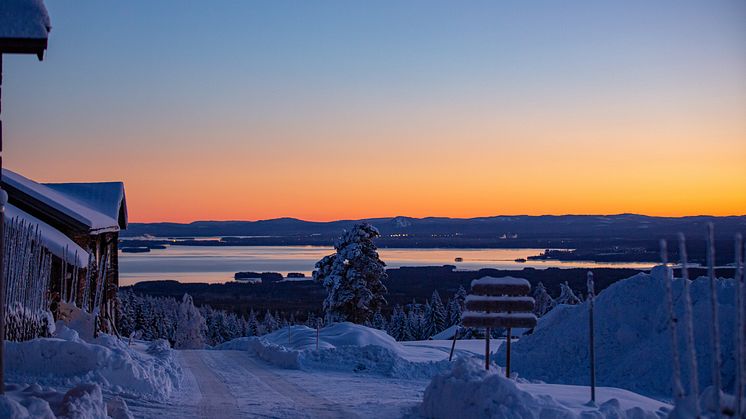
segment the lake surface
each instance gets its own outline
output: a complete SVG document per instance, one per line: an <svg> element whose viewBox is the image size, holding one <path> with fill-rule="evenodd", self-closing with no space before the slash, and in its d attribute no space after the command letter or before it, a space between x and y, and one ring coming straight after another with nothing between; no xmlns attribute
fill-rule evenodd
<svg viewBox="0 0 746 419"><path fill-rule="evenodd" d="M196 282L221 283L233 280L233 276L237 271L278 272L284 275L290 272L299 272L310 276L316 262L325 256L333 253L333 248L316 246L182 246L174 245L165 249L139 254L119 252L120 285L131 285L140 281L159 280L174 280L182 282ZM545 249L379 249L380 258L390 267L454 265L463 270L477 270L482 268L517 269L528 267L543 269L551 267L570 268L616 267L621 268L649 269L653 263L610 263L543 261L514 262L518 259L540 254ZM457 257L463 258L463 262L454 262Z"/></svg>

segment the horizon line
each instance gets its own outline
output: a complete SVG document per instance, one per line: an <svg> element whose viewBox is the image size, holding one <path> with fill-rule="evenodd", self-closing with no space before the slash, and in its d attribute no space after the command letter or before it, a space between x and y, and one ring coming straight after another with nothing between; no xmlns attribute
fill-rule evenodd
<svg viewBox="0 0 746 419"><path fill-rule="evenodd" d="M701 217L719 218L746 217L746 213L742 214L715 215L709 214L677 215L653 215L625 212L623 213L606 214L578 213L552 214L502 214L470 217L432 216L417 217L404 215L372 217L356 218L348 218L321 220L304 219L290 216L281 216L272 218L260 219L201 219L189 221L131 221L127 224L161 224L165 223L174 224L191 224L201 222L257 222L283 220L291 220L316 223L328 223L350 221L383 220L389 220L399 218L404 218L420 220L435 218L457 220L470 220L488 218L513 217L566 217L570 216L587 217L603 217L636 216L654 218L672 218L677 219Z"/></svg>

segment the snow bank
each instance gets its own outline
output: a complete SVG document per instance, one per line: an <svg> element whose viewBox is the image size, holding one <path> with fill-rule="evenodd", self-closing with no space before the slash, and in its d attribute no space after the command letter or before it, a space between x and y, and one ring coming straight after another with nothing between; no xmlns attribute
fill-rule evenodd
<svg viewBox="0 0 746 419"><path fill-rule="evenodd" d="M271 363L284 368L310 370L332 370L368 373L401 378L428 378L449 368L449 362L445 360L442 352L434 350L427 352L414 347L405 347L383 331L346 322L331 325L320 330L319 337L319 351L316 350L316 330L303 326L291 326L261 337L239 338L220 345L215 348L221 350L243 350L255 352L259 357Z"/></svg>
<svg viewBox="0 0 746 419"><path fill-rule="evenodd" d="M8 384L6 396L0 396L0 417L14 419L36 418L51 419L57 418L96 419L100 418L127 419L132 419L132 415L124 401L119 398L113 398L107 403L103 400L101 388L98 384L82 384L74 387L65 393L62 393L50 388L44 388L36 384L28 386L21 386L14 384Z"/></svg>
<svg viewBox="0 0 746 419"><path fill-rule="evenodd" d="M586 405L588 393L587 389L571 386L537 385L522 383L507 379L501 375L501 371L486 371L479 361L473 359L463 358L456 361L451 370L434 378L426 388L420 414L428 418L576 418L655 419L667 416L668 406L650 399L620 389L598 389L600 406L592 407Z"/></svg>
<svg viewBox="0 0 746 419"><path fill-rule="evenodd" d="M670 400L672 367L670 341L665 301L664 270L658 266L649 274L639 274L613 284L597 296L595 308L596 370L598 384L628 389L652 397ZM589 383L588 362L588 304L584 303L579 305L560 305L541 318L533 333L524 337L512 345L512 370L524 377L553 383L574 384L585 384ZM699 278L690 284L701 389L711 384L711 361L709 283L707 278ZM720 304L720 320L723 384L728 389L733 389L735 366L733 347L735 294L733 280L719 279L718 284L718 297ZM679 319L683 319L683 279L676 279L672 285L676 313ZM678 323L679 351L683 355L686 348L684 322ZM498 363L504 363L505 349L501 348L497 356ZM682 363L682 377L688 377L688 365Z"/></svg>
<svg viewBox="0 0 746 419"><path fill-rule="evenodd" d="M59 321L55 338L42 338L24 342L6 342L6 376L9 381L19 383L40 383L44 385L67 386L89 383L96 383L111 393L127 395L146 399L161 400L168 398L181 381L181 370L171 350L164 350L162 342L155 342L147 352L141 352L128 347L126 343L111 335L102 335L90 342L81 339L76 332Z"/></svg>

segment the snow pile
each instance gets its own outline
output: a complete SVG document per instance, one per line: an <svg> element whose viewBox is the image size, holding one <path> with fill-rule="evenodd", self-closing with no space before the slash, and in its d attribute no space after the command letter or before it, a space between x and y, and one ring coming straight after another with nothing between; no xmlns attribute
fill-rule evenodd
<svg viewBox="0 0 746 419"><path fill-rule="evenodd" d="M6 396L0 396L0 417L13 419L36 418L52 419L57 417L64 418L97 418L132 419L132 415L127 406L120 398L113 398L107 403L103 400L101 388L98 384L82 384L74 387L65 393L61 393L49 388L43 388L37 384L26 386L11 384L6 387Z"/></svg>
<svg viewBox="0 0 746 419"><path fill-rule="evenodd" d="M418 348L405 347L383 331L347 322L332 325L319 330L319 351L316 350L316 330L303 326L291 326L261 337L239 338L217 346L218 350L244 350L254 352L261 358L282 368L312 370L335 370L368 373L401 378L428 378L449 368L449 364L441 351L424 352Z"/></svg>
<svg viewBox="0 0 746 419"><path fill-rule="evenodd" d="M648 396L671 399L672 358L664 282L665 271L659 266L649 274L642 273L615 283L597 296L595 307L596 374L598 384L628 389ZM585 384L589 383L588 338L588 302L578 305L560 305L541 318L533 333L520 339L512 347L512 370L524 377L552 383ZM711 360L709 278L699 278L690 284L697 356L699 369L700 389L707 387L711 380ZM733 280L720 279L717 284L720 307L719 313L721 337L723 384L727 390L734 387L735 362L733 354L734 345L735 293ZM683 321L678 322L679 354L685 354L684 308L682 299L683 279L675 279L672 285L676 316ZM497 360L500 364L505 362L505 347L498 351ZM682 363L682 377L689 377L689 366Z"/></svg>
<svg viewBox="0 0 746 419"><path fill-rule="evenodd" d="M46 39L51 26L49 17L45 6L43 0L4 0L0 2L0 38L21 38Z"/></svg>
<svg viewBox="0 0 746 419"><path fill-rule="evenodd" d="M486 371L478 360L462 358L456 361L451 370L434 378L426 389L421 407L421 415L431 418L614 418L654 419L665 417L668 412L668 407L661 403L623 390L613 389L599 389L599 406L586 406L588 393L586 389L573 386L560 386L520 383L504 378L499 370Z"/></svg>
<svg viewBox="0 0 746 419"><path fill-rule="evenodd" d="M154 342L148 351L142 352L131 348L125 343L113 336L103 334L89 342L81 339L76 331L65 326L62 322L58 322L56 338L42 338L24 342L6 342L6 376L9 381L19 383L41 383L54 386L70 386L86 383L95 383L112 393L164 401L179 386L181 379L181 370L171 351L163 347L164 342Z"/></svg>

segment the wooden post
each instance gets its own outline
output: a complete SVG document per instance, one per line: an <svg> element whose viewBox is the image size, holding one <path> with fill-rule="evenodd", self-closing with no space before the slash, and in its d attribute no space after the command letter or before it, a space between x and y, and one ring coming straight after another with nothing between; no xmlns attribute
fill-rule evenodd
<svg viewBox="0 0 746 419"><path fill-rule="evenodd" d="M4 241L4 212L8 197L6 192L0 188L0 395L5 395L4 372L4 358L5 336L5 276L3 275L4 267L4 250L5 246ZM2 122L0 119L0 182L2 178ZM2 111L1 105L2 85L2 53L0 53L0 115Z"/></svg>
<svg viewBox="0 0 746 419"><path fill-rule="evenodd" d="M485 369L489 371L490 357L490 328L486 328L485 331L485 340L486 344L485 349Z"/></svg>
<svg viewBox="0 0 746 419"><path fill-rule="evenodd" d="M449 358L449 362L452 361L453 356L454 354L457 337L459 331L459 327L457 327L454 333L452 345L450 352Z"/></svg>
<svg viewBox="0 0 746 419"><path fill-rule="evenodd" d="M591 393L591 403L595 403L596 397L595 351L594 328L594 306L595 294L593 276L592 272L589 271L587 275L587 287L589 303L589 347L590 369Z"/></svg>
<svg viewBox="0 0 746 419"><path fill-rule="evenodd" d="M507 328L506 357L506 378L510 378L510 373L511 353L511 327Z"/></svg>

